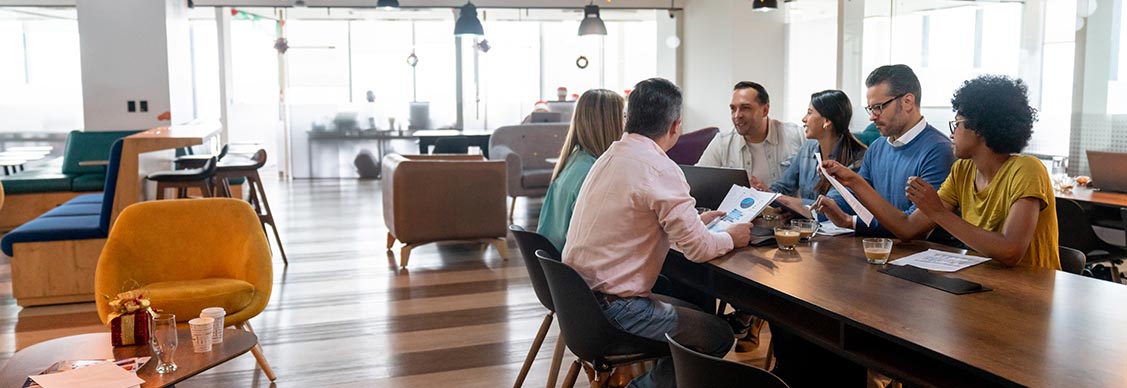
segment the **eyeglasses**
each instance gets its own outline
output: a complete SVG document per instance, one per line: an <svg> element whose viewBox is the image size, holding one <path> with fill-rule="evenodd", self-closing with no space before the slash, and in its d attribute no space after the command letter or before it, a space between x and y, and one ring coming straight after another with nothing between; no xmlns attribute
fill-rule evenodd
<svg viewBox="0 0 1127 388"><path fill-rule="evenodd" d="M902 93L882 103L878 104L871 105L864 108L870 115L880 116L885 106L898 99L906 95L908 93Z"/></svg>
<svg viewBox="0 0 1127 388"><path fill-rule="evenodd" d="M952 135L954 134L957 127L958 127L959 123L962 123L966 121L965 119L961 120L953 120L949 121L949 127Z"/></svg>

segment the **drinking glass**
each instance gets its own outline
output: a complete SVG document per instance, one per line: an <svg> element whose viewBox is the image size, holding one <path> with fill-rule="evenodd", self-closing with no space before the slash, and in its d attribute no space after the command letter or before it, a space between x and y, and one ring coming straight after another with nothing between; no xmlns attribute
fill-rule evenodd
<svg viewBox="0 0 1127 388"><path fill-rule="evenodd" d="M775 238L779 249L786 251L793 251L798 243L800 238L800 231L795 227L789 226L774 227Z"/></svg>
<svg viewBox="0 0 1127 388"><path fill-rule="evenodd" d="M868 263L882 265L887 263L894 242L890 239L884 238L866 238L862 240L865 254Z"/></svg>
<svg viewBox="0 0 1127 388"><path fill-rule="evenodd" d="M176 318L174 314L158 314L153 317L152 330L150 334L151 338L151 347L153 354L158 361L156 371L161 374L173 372L177 369L173 356L178 345Z"/></svg>
<svg viewBox="0 0 1127 388"><path fill-rule="evenodd" d="M805 242L809 242L817 231L820 224L816 220L808 219L795 219L790 221L790 225L798 229L800 233L800 241Z"/></svg>

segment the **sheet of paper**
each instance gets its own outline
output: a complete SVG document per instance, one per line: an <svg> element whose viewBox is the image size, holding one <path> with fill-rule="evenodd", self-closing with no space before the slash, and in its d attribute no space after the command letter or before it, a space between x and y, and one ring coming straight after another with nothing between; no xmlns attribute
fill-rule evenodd
<svg viewBox="0 0 1127 388"><path fill-rule="evenodd" d="M90 366L63 372L29 377L44 388L65 388L74 387L97 388L125 388L137 386L145 382L133 373L126 371L111 361L107 361Z"/></svg>
<svg viewBox="0 0 1127 388"><path fill-rule="evenodd" d="M732 187L717 209L727 213L707 226L709 230L715 232L724 232L729 225L736 223L749 223L756 217L771 203L777 198L779 194L759 191L733 184Z"/></svg>
<svg viewBox="0 0 1127 388"><path fill-rule="evenodd" d="M889 264L900 265L910 265L924 269L942 272L953 272L979 264L989 260L989 258L965 255L931 249L911 255L889 262Z"/></svg>
<svg viewBox="0 0 1127 388"><path fill-rule="evenodd" d="M851 233L855 231L852 229L839 227L835 225L832 221L825 221L821 222L817 233L819 235L834 236Z"/></svg>
<svg viewBox="0 0 1127 388"><path fill-rule="evenodd" d="M849 204L859 218L867 225L871 225L874 215L861 204L859 200L835 178L827 173L822 166L822 159L819 153L815 153L819 171L842 196L845 201Z"/></svg>

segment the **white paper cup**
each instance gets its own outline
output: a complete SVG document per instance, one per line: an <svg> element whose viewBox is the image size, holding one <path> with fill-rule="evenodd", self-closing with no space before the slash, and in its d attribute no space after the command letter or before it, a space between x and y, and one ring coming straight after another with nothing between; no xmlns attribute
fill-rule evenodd
<svg viewBox="0 0 1127 388"><path fill-rule="evenodd" d="M191 330L193 350L197 353L211 352L212 348L212 336L214 319L210 318L196 318L189 321L190 330Z"/></svg>
<svg viewBox="0 0 1127 388"><path fill-rule="evenodd" d="M212 341L213 344L223 343L223 335L225 312L222 307L210 307L202 310L200 317L212 318L214 320L213 324Z"/></svg>

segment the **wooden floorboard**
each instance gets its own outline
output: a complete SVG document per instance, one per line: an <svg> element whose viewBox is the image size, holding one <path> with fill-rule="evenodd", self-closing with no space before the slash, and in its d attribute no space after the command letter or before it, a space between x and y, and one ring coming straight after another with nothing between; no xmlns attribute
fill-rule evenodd
<svg viewBox="0 0 1127 388"><path fill-rule="evenodd" d="M291 265L284 267L279 257L274 260L275 286L266 310L251 321L278 379L274 387L511 387L546 311L537 301L515 243L510 239L508 261L487 244L464 242L426 244L412 251L409 269L397 269L397 251L385 250L387 228L383 223L379 181L323 179L317 180L267 181L267 191ZM26 308L16 306L10 292L10 270L6 257L0 264L0 360L7 360L13 352L38 342L69 335L104 331L92 303ZM177 387L271 387L249 353L182 383ZM559 329L552 327L524 386L543 387ZM535 229L541 200L519 198L514 223ZM728 355L729 359L762 365L765 345L755 352ZM563 363L560 380L574 357L569 354Z"/></svg>

